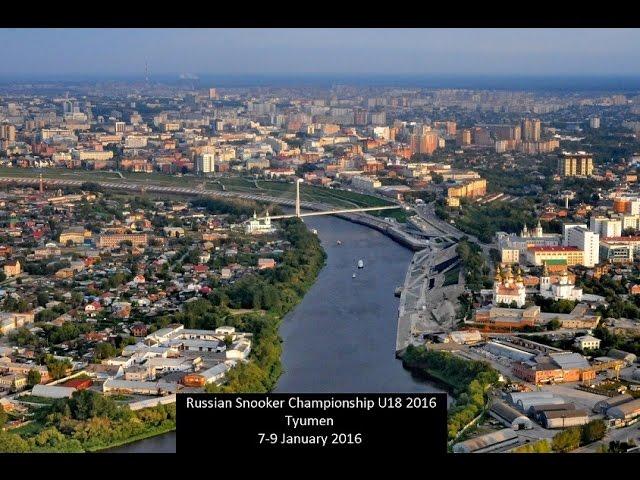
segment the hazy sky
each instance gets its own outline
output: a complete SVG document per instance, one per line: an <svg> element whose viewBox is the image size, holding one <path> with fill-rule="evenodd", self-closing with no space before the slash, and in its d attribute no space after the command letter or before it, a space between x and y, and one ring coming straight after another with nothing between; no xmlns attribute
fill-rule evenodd
<svg viewBox="0 0 640 480"><path fill-rule="evenodd" d="M226 74L333 73L350 74L373 73L403 74L572 75L640 75L640 30L634 29L235 29L0 29L0 76L27 75L121 75L142 74L146 60L152 75L169 73Z"/></svg>

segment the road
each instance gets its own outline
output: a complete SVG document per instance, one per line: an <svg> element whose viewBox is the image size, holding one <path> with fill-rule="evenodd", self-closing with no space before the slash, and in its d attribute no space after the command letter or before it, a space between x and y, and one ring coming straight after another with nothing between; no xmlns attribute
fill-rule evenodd
<svg viewBox="0 0 640 480"><path fill-rule="evenodd" d="M493 262L491 261L490 250L498 247L492 243L488 244L481 242L476 236L463 232L455 227L451 224L438 218L435 212L435 202L434 202L423 205L417 206L414 208L422 220L426 222L434 228L440 231L444 234L453 236L458 240L465 236L471 241L479 245L482 249L483 253L488 260L488 264L492 270L493 268Z"/></svg>
<svg viewBox="0 0 640 480"><path fill-rule="evenodd" d="M640 431L638 423L626 427L608 430L603 440L590 444L575 450L571 453L596 453L600 451L603 445L608 445L612 441L620 441L629 442L630 440L634 441L636 445L640 444Z"/></svg>

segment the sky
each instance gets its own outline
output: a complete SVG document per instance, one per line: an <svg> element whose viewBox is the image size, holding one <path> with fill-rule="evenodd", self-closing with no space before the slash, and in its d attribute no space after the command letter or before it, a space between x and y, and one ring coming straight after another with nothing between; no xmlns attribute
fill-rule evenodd
<svg viewBox="0 0 640 480"><path fill-rule="evenodd" d="M638 56L640 45L640 29L0 29L0 77L31 76L45 79L50 76L78 75L83 76L116 76L143 75L146 61L151 75L182 74L236 75L329 74L358 75L370 74L409 75L590 75L640 75Z"/></svg>

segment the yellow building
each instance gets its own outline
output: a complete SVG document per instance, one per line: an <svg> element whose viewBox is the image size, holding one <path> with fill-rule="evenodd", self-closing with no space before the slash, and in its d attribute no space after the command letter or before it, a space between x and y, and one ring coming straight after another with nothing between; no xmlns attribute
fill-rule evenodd
<svg viewBox="0 0 640 480"><path fill-rule="evenodd" d="M535 265L540 266L545 262L551 260L561 260L566 261L566 266L583 265L584 261L584 252L577 247L567 246L533 246L528 248L527 252L528 260Z"/></svg>
<svg viewBox="0 0 640 480"><path fill-rule="evenodd" d="M519 263L520 257L520 251L517 249L513 249L503 248L501 252L501 262L505 264L510 264Z"/></svg>
<svg viewBox="0 0 640 480"><path fill-rule="evenodd" d="M85 238L90 238L91 232L87 231L82 227L80 228L73 228L66 230L59 235L59 241L62 245L66 245L70 241L74 244L80 244L84 243Z"/></svg>
<svg viewBox="0 0 640 480"><path fill-rule="evenodd" d="M593 160L592 155L584 152L571 153L567 152L563 152L558 160L558 174L563 177L580 176L591 176L593 173Z"/></svg>
<svg viewBox="0 0 640 480"><path fill-rule="evenodd" d="M119 247L122 242L131 242L132 246L144 245L146 246L148 242L147 234L104 234L99 236L98 244L100 248L114 248Z"/></svg>
<svg viewBox="0 0 640 480"><path fill-rule="evenodd" d="M18 259L14 261L11 261L5 264L4 267L4 272L7 277L11 277L20 275L21 273L21 265Z"/></svg>
<svg viewBox="0 0 640 480"><path fill-rule="evenodd" d="M485 179L475 179L466 181L459 185L449 187L447 191L447 196L450 197L460 198L467 197L480 197L486 195L486 188L487 184Z"/></svg>

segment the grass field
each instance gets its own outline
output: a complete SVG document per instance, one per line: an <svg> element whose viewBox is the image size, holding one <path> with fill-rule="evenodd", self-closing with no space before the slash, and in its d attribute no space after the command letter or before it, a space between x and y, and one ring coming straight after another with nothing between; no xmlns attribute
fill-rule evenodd
<svg viewBox="0 0 640 480"><path fill-rule="evenodd" d="M458 266L444 273L444 281L443 286L446 286L458 284L460 270L460 266Z"/></svg>

